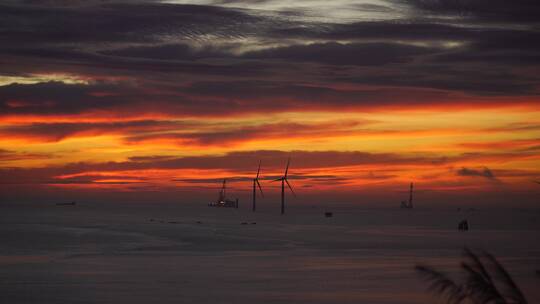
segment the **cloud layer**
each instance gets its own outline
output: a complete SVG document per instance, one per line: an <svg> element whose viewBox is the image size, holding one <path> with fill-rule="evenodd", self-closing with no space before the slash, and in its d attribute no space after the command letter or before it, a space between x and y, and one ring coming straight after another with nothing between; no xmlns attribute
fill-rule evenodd
<svg viewBox="0 0 540 304"><path fill-rule="evenodd" d="M497 185L510 192L538 191L523 182L538 175L540 80L540 5L535 1L434 0L308 1L265 0L248 3L241 1L137 1L9 1L0 4L0 173L2 185L39 185L49 193L71 187L86 187L90 189L167 191L175 187L200 190L227 176L240 187L248 178L246 172L261 158L270 168L269 176L278 176L283 160L291 156L298 171L294 176L303 187L328 193L350 189L358 191L421 179L431 191L461 190L470 193L489 191Z"/></svg>

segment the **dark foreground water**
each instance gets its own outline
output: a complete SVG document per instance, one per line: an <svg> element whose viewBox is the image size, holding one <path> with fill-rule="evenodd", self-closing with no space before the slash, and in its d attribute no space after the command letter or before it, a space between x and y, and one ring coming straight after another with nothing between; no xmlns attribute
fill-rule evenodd
<svg viewBox="0 0 540 304"><path fill-rule="evenodd" d="M436 298L425 291L427 285L412 269L417 264L434 265L459 279L459 264L463 245L488 250L499 258L522 288L531 303L540 303L540 278L534 272L540 268L540 213L536 211L513 211L399 210L372 210L357 208L334 210L334 218L324 218L322 209L306 208L291 209L286 216L278 216L276 208L264 210L256 214L243 210L209 208L204 206L164 204L133 204L121 202L114 204L81 203L75 206L58 206L47 204L0 204L0 303L299 303L437 303ZM457 231L457 222L466 217L470 220L472 230L466 233Z"/></svg>

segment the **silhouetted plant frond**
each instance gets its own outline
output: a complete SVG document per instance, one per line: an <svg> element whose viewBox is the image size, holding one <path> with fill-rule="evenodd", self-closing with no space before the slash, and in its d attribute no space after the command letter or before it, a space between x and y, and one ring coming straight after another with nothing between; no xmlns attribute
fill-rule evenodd
<svg viewBox="0 0 540 304"><path fill-rule="evenodd" d="M423 266L416 266L416 271L420 273L425 279L431 282L429 289L447 298L448 303L460 303L465 301L477 304L527 304L526 298L510 275L506 270L491 254L484 252L481 257L470 249L464 248L465 261L461 263L462 268L465 274L465 282L461 284L457 283L442 273L431 267Z"/></svg>
<svg viewBox="0 0 540 304"><path fill-rule="evenodd" d="M526 304L528 302L520 289L510 275L502 265L498 262L494 256L484 251L485 258L492 264L495 274L504 287L507 292L504 297L508 298L512 303Z"/></svg>
<svg viewBox="0 0 540 304"><path fill-rule="evenodd" d="M493 283L493 281L489 273L478 256L471 250L465 246L464 251L464 256L469 259L472 263L473 264L468 264L465 262L461 263L464 264L471 265L471 269L475 273L476 273L484 279L484 280L490 282L488 283Z"/></svg>
<svg viewBox="0 0 540 304"><path fill-rule="evenodd" d="M474 252L467 248L464 248L464 253L466 260L461 265L467 275L466 280L466 288L468 289L469 293L475 300L475 302L482 303L504 303L504 299L497 289L491 276L478 256Z"/></svg>
<svg viewBox="0 0 540 304"><path fill-rule="evenodd" d="M465 285L471 298L473 298L475 303L505 303L504 299L498 291L495 285L488 279L470 265L464 262L463 261L462 267L465 271L467 275Z"/></svg>
<svg viewBox="0 0 540 304"><path fill-rule="evenodd" d="M461 303L467 296L463 287L463 286L457 284L451 279L444 274L428 266L417 265L415 268L418 273L423 276L426 280L431 282L429 290L437 293L442 295L446 297L449 303Z"/></svg>

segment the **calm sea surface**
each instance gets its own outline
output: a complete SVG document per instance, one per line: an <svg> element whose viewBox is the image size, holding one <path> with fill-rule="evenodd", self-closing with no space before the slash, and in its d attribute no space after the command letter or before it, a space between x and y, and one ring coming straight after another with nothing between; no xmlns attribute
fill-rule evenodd
<svg viewBox="0 0 540 304"><path fill-rule="evenodd" d="M75 206L57 206L53 204L23 204L1 203L0 211L0 303L300 303L437 303L437 298L426 291L427 284L412 269L418 264L432 265L459 280L462 248L466 246L491 252L503 263L524 291L530 303L540 303L540 277L534 273L540 268L540 211L522 210L416 210L347 208L335 209L333 218L325 218L323 208L290 208L285 216L280 216L276 207L260 206L260 212L253 214L249 210L222 209L191 205L118 203L112 204L80 203ZM457 223L465 217L470 221L471 231L463 232L457 231Z"/></svg>

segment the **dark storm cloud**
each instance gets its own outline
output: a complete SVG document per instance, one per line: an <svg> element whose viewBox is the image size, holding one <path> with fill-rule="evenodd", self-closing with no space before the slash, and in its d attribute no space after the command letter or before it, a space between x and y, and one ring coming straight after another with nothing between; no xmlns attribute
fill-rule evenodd
<svg viewBox="0 0 540 304"><path fill-rule="evenodd" d="M192 95L207 96L211 96L245 100L250 99L265 99L277 101L281 98L300 101L309 100L313 102L317 102L329 98L336 102L350 100L352 96L357 99L363 94L369 94L368 92L350 91L349 92L321 86L280 82L262 81L233 81L229 82L196 82L184 90Z"/></svg>
<svg viewBox="0 0 540 304"><path fill-rule="evenodd" d="M285 111L290 109L331 108L334 103L354 107L433 103L446 104L464 103L463 94L473 96L509 96L538 95L539 76L518 69L536 67L540 60L540 32L530 27L539 6L529 0L508 4L501 1L413 1L391 1L388 8L365 4L354 8L363 11L399 11L407 8L399 18L366 21L338 22L304 19L278 11L274 12L203 5L164 4L155 2L70 2L8 1L0 6L0 62L3 74L24 76L37 72L66 72L94 78L111 76L128 79L132 82L93 82L88 85L70 85L59 83L27 85L14 84L0 87L0 114L78 114L93 110L207 115L263 111ZM353 90L336 89L336 82L373 87ZM487 24L486 20L495 21L499 18L504 27ZM23 107L8 106L12 101L21 102ZM465 103L485 102L470 97ZM106 92L107 96L93 93Z"/></svg>
<svg viewBox="0 0 540 304"><path fill-rule="evenodd" d="M527 66L533 64L540 64L540 53L534 52L508 51L506 52L497 51L475 52L465 51L463 52L449 53L437 58L441 61L444 61L452 63L472 63L486 61L498 62L500 64Z"/></svg>
<svg viewBox="0 0 540 304"><path fill-rule="evenodd" d="M402 45L394 43L355 43L351 44L329 43L321 44L297 45L293 46L269 49L243 54L245 58L268 59L277 59L295 62L312 62L333 65L343 65L376 66L391 63L397 63L406 62L418 55L432 53L433 51L425 47L419 47L408 45Z"/></svg>
<svg viewBox="0 0 540 304"><path fill-rule="evenodd" d="M235 110L231 106L218 101L206 100L200 100L196 102L178 93L161 92L154 90L145 91L151 87L142 88L131 83L122 83L106 84L102 83L82 84L68 84L60 82L48 82L33 84L12 84L0 87L0 114L7 115L14 115L35 114L46 115L79 114L98 110L113 114L120 109L125 109L125 113L132 111L158 113L202 113L211 114L211 111L222 112L226 110L230 111ZM155 102L147 103L148 99Z"/></svg>
<svg viewBox="0 0 540 304"><path fill-rule="evenodd" d="M14 151L4 149L0 149L0 162L3 161L12 161L25 160L46 159L52 157L52 154L42 153L30 153Z"/></svg>
<svg viewBox="0 0 540 304"><path fill-rule="evenodd" d="M226 82L195 82L183 90L193 96L199 96L227 98L233 100L241 100L252 101L258 107L265 109L279 108L284 109L305 109L310 107L317 108L331 107L332 105L368 107L388 105L397 102L406 102L418 104L431 100L435 97L440 100L445 100L446 93L425 91L416 91L412 89L403 89L395 88L391 90L383 88L349 89L340 89L317 84L287 82L257 81L230 81ZM381 84L391 79L381 79L369 83L370 77L377 77L373 75L360 79L343 78L337 77L335 81L357 82L363 82L367 84Z"/></svg>
<svg viewBox="0 0 540 304"><path fill-rule="evenodd" d="M374 39L391 41L396 39L405 40L421 40L430 41L453 40L463 40L477 36L474 31L466 28L462 28L446 24L433 24L426 21L396 20L390 21L367 21L339 24L335 23L323 24L317 24L306 26L299 24L291 24L286 27L273 29L269 34L279 38L289 37L328 40L360 40L364 39L369 41Z"/></svg>
<svg viewBox="0 0 540 304"><path fill-rule="evenodd" d="M154 156L137 156L129 157L128 159L129 161L138 162L153 162L158 161L171 160L177 158L173 156L156 155Z"/></svg>
<svg viewBox="0 0 540 304"><path fill-rule="evenodd" d="M142 121L115 122L108 123L104 122L94 123L33 123L29 124L0 127L0 135L5 137L26 138L30 138L35 141L59 141L66 138L81 135L89 135L96 136L104 134L112 134L123 135L134 134L140 132L151 132L172 130L184 128L188 126L194 126L191 124L176 122L144 120Z"/></svg>
<svg viewBox="0 0 540 304"><path fill-rule="evenodd" d="M109 174L105 176L92 174L78 176L57 178L53 177L48 180L44 180L40 183L49 184L55 184L59 185L66 184L125 184L142 183L148 180L144 177L137 177L121 175L111 175Z"/></svg>
<svg viewBox="0 0 540 304"><path fill-rule="evenodd" d="M180 121L154 120L135 120L137 121L61 123L36 123L20 124L9 126L0 126L0 136L7 138L15 138L31 140L35 142L51 142L60 141L69 137L109 135L113 134L124 138L126 142L134 144L148 140L165 139L175 141L183 145L187 144L208 146L215 145L232 145L258 139L292 138L296 137L307 138L311 136L334 136L342 134L351 134L351 128L370 123L358 121L334 121L330 123L305 124L299 123L279 123L237 127L220 124L218 129L210 123L184 122ZM155 161L155 158L146 159L140 158L130 160L145 161ZM213 131L195 131L198 129L211 127Z"/></svg>
<svg viewBox="0 0 540 304"><path fill-rule="evenodd" d="M496 180L496 178L492 171L489 168L485 167L482 169L473 169L464 167L455 172L460 176L483 177L492 180Z"/></svg>
<svg viewBox="0 0 540 304"><path fill-rule="evenodd" d="M433 59L438 63L471 64L474 66L483 67L482 64L489 63L497 67L504 67L508 69L509 67L525 65L536 65L540 64L540 32L536 31L518 30L495 30L497 31L483 33L483 35L469 41L463 47L440 54Z"/></svg>
<svg viewBox="0 0 540 304"><path fill-rule="evenodd" d="M159 40L161 35L176 35L180 38L196 38L206 34L227 38L244 36L244 32L250 32L245 26L260 21L257 17L235 10L209 6L191 5L178 5L154 3L129 3L125 2L109 3L93 2L88 5L80 6L28 5L6 4L0 6L0 20L3 20L0 41L23 44L50 43L74 44L79 43L114 43L155 42Z"/></svg>
<svg viewBox="0 0 540 304"><path fill-rule="evenodd" d="M254 62L226 62L215 64L211 64L189 60L201 56L192 54L191 57L186 57L178 58L181 54L176 55L178 60L161 60L151 57L156 55L149 54L149 58L143 58L135 56L115 56L115 51L105 51L101 53L90 52L73 48L59 48L57 47L45 49L39 48L16 48L10 47L0 51L0 52L6 55L25 58L32 60L38 60L38 64L47 64L47 59L51 63L55 63L55 67L51 68L60 71L67 69L78 73L94 69L101 69L101 75L106 75L111 71L124 76L137 77L138 73L147 72L171 73L210 76L216 75L220 76L233 75L240 77L245 76L264 75L267 68L265 65ZM6 70L16 71L18 64L13 68L13 62L4 59L6 66ZM24 62L20 67L28 72L31 68L25 67ZM76 66L75 70L72 66Z"/></svg>
<svg viewBox="0 0 540 304"><path fill-rule="evenodd" d="M392 89L394 90L379 89L343 90L317 85L275 82L269 81L231 81L197 82L189 84L169 84L156 86L152 84L142 87L130 82L107 83L101 82L86 84L68 84L60 82L52 82L32 84L12 84L0 87L0 115L14 115L37 114L43 115L82 114L94 111L102 111L113 115L122 109L124 114L155 113L182 115L214 115L220 113L246 113L264 110L272 112L290 110L331 109L338 103L343 106L358 107L369 107L382 106L401 101L407 101L413 103L425 103L436 97L440 100L444 99L446 94L438 92L416 92L412 90ZM73 125L76 129L90 126ZM347 79L347 81L363 81L365 80ZM60 128L60 131L69 132Z"/></svg>
<svg viewBox="0 0 540 304"><path fill-rule="evenodd" d="M182 85L172 87L175 91L162 91L152 85L142 87L130 82L114 83L68 84L61 82L48 82L32 84L12 84L0 87L0 115L21 115L30 114L47 115L80 114L95 111L99 111L114 115L121 109L124 115L131 114L151 113L172 114L192 114L211 115L217 113L229 113L237 111L246 111L241 106L210 98L194 100L182 92ZM271 108L276 108L278 105L267 105Z"/></svg>
<svg viewBox="0 0 540 304"><path fill-rule="evenodd" d="M333 110L335 106L364 109L398 105L403 102L412 105L427 105L433 102L458 104L446 90L466 90L484 94L517 94L535 89L532 81L516 84L506 82L507 75L503 73L494 73L482 72L483 77L473 80L459 78L461 71L449 70L435 78L429 78L429 71L417 71L412 67L407 75L399 73L378 75L376 70L361 77L343 76L335 77L334 82L347 82L381 87L368 87L361 89L340 89L318 84L275 81L213 81L171 84L162 83L158 85L151 83L144 85L127 82L76 84L57 82L30 84L12 84L0 87L0 115L45 115L49 116L83 114L90 114L97 111L116 117L121 111L123 116L135 116L147 113L182 116L186 115L211 116L226 114L254 113L262 111L273 112L286 111ZM3 131L14 133L49 133L52 139L84 131L107 129L97 125L74 124L55 127L50 125L17 126ZM475 103L494 103L490 100L476 100ZM395 86L391 89L383 88L384 84ZM468 100L458 101L467 106ZM71 126L73 131L67 130Z"/></svg>
<svg viewBox="0 0 540 304"><path fill-rule="evenodd" d="M509 2L505 0L455 0L451 1L443 0L408 0L399 2L412 6L415 9L425 13L431 13L436 15L460 17L466 20L501 23L540 23L540 3L535 0L520 0Z"/></svg>
<svg viewBox="0 0 540 304"><path fill-rule="evenodd" d="M232 57L232 55L224 51L217 48L205 47L207 48L195 49L187 44L162 44L164 45L131 47L109 51L105 51L104 53L110 55L125 57L144 58L166 60L195 60L209 58L215 58Z"/></svg>
<svg viewBox="0 0 540 304"><path fill-rule="evenodd" d="M122 69L126 75L133 71L179 72L188 73L226 75L236 75L260 73L263 69L260 65L251 66L247 63L240 63L232 68L225 63L212 65L192 62L193 57L183 57L173 62L160 60L160 56L129 56L130 47L137 53L137 44L151 48L172 41L178 42L187 41L200 43L222 39L242 38L257 32L263 19L237 10L208 6L141 3L109 3L93 2L87 5L60 6L48 5L22 5L15 2L0 5L0 23L0 52L3 56L4 70L16 74L18 70L25 68L27 73L34 69L49 65L56 69L73 69L81 71L90 68L100 68L102 73L112 69ZM6 59L7 56L26 59L20 61L34 60L32 67L25 67L24 61L14 66L13 59Z"/></svg>
<svg viewBox="0 0 540 304"><path fill-rule="evenodd" d="M309 124L295 123L284 123L266 124L236 128L220 131L204 132L171 133L128 136L126 139L128 142L135 143L147 140L160 139L164 139L176 141L180 144L187 144L207 146L215 145L218 146L227 146L254 140L293 138L308 138L313 135L319 137L342 135L351 133L351 129L362 124L361 122L351 121L337 121L330 123Z"/></svg>
<svg viewBox="0 0 540 304"><path fill-rule="evenodd" d="M67 84L60 82L46 82L48 83L26 84L12 84L5 86L0 86L0 113L5 114L21 114L25 113L34 114L46 114L79 113L85 110L92 109L101 109L113 106L127 103L126 99L118 97L119 87L111 84L96 84L89 86L81 84ZM107 92L111 94L106 98L92 95L92 92Z"/></svg>
<svg viewBox="0 0 540 304"><path fill-rule="evenodd" d="M346 44L330 42L328 43L318 43L303 45L295 45L284 47L278 47L248 52L235 56L223 48L209 47L196 49L186 44L168 44L155 46L133 47L105 52L106 54L127 57L168 60L195 60L211 58L244 59L276 59L293 62L309 62L332 65L381 65L389 63L397 63L410 61L415 56L437 52L436 48L422 47L393 43L354 43Z"/></svg>
<svg viewBox="0 0 540 304"><path fill-rule="evenodd" d="M456 62L426 62L426 65L416 65L410 66L406 69L399 68L388 71L377 70L369 74L354 74L334 77L335 82L348 82L367 85L387 86L441 90L447 93L459 92L475 96L504 96L539 95L537 84L540 80L538 76L525 73L520 73L511 69L494 66L483 68L484 63L474 62L463 64ZM459 102L451 99L439 99L440 104ZM494 102L494 100L475 99L471 103ZM446 59L440 61L451 61Z"/></svg>
<svg viewBox="0 0 540 304"><path fill-rule="evenodd" d="M534 171L530 170L509 169L500 169L496 170L493 170L493 174L500 178L505 177L503 178L514 177L523 177L536 178L538 175L538 173Z"/></svg>

